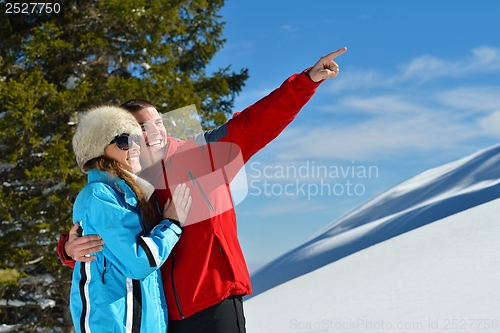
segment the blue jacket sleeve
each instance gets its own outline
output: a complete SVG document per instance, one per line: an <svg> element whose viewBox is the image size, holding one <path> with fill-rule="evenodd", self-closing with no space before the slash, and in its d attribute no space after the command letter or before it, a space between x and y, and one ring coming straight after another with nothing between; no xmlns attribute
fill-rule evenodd
<svg viewBox="0 0 500 333"><path fill-rule="evenodd" d="M94 189L88 203L87 212L87 225L82 226L86 234L99 234L105 243L102 253L111 263L127 277L135 279L142 279L160 267L167 258L182 232L179 227L167 220L162 221L148 234L144 235L140 223L138 214L125 207L111 188L104 187L99 189Z"/></svg>

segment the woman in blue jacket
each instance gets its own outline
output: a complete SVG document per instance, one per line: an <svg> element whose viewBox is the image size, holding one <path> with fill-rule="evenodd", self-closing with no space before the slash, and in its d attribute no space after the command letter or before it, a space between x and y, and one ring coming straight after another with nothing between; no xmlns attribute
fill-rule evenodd
<svg viewBox="0 0 500 333"><path fill-rule="evenodd" d="M73 147L77 162L82 171L88 174L88 183L77 196L73 210L73 221L80 223L82 235L99 234L104 241L103 250L95 254L97 259L88 263L77 262L73 274L70 302L72 316L76 332L167 332L168 317L159 268L165 261L179 237L191 205L190 189L185 186L178 186L171 201L167 202L162 211L157 204L153 186L134 174L142 169L139 163L141 130L134 117L125 110L110 106L102 106L89 111L80 118L73 140Z"/></svg>

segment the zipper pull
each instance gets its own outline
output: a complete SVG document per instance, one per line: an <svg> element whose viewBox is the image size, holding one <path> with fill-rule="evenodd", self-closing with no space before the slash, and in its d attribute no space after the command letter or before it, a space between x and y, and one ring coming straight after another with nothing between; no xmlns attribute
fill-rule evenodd
<svg viewBox="0 0 500 333"><path fill-rule="evenodd" d="M187 173L191 180L191 185L194 185L195 180L197 185L197 186L206 203L211 211L213 212L215 211L213 207L205 193L202 188L201 185L192 172L191 172L188 168Z"/></svg>
<svg viewBox="0 0 500 333"><path fill-rule="evenodd" d="M102 276L102 284L105 284L105 280L104 277L106 272L107 266L106 258L104 256L104 264Z"/></svg>
<svg viewBox="0 0 500 333"><path fill-rule="evenodd" d="M190 179L191 183L191 185L194 185L194 178L195 178L193 174L192 174L190 170L187 170L187 173Z"/></svg>

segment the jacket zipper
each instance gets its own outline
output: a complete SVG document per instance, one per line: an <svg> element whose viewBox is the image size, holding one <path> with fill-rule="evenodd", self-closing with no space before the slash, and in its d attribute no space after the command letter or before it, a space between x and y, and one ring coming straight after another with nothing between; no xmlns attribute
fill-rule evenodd
<svg viewBox="0 0 500 333"><path fill-rule="evenodd" d="M188 176L190 177L191 183L193 186L195 181L197 185L197 186L205 201L211 211L214 212L214 209L205 193L202 188L201 185L197 179L189 169L187 171Z"/></svg>
<svg viewBox="0 0 500 333"><path fill-rule="evenodd" d="M102 283L105 284L105 278L104 278L106 273L107 267L107 262L105 256L104 259L104 265L102 275Z"/></svg>
<svg viewBox="0 0 500 333"><path fill-rule="evenodd" d="M174 278L174 256L172 253L172 263L171 276L172 286L174 297L176 302L177 308L182 319L185 319L180 303L180 302L176 288Z"/></svg>

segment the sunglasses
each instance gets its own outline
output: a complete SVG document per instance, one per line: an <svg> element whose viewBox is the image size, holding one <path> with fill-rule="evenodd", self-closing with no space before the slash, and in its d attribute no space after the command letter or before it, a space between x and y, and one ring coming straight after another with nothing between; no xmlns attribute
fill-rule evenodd
<svg viewBox="0 0 500 333"><path fill-rule="evenodd" d="M137 143L135 144L140 145L139 139L138 135L130 135L126 133L123 133L123 134L115 136L115 138L109 143L111 144L115 143L119 149L124 150L129 150L132 146L132 142Z"/></svg>

